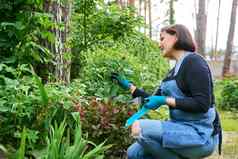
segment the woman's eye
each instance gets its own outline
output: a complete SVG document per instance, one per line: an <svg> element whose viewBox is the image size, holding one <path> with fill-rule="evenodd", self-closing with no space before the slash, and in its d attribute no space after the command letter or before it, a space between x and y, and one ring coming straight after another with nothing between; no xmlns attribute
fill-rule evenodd
<svg viewBox="0 0 238 159"><path fill-rule="evenodd" d="M160 41L163 41L164 39L164 37L162 37L161 36Z"/></svg>

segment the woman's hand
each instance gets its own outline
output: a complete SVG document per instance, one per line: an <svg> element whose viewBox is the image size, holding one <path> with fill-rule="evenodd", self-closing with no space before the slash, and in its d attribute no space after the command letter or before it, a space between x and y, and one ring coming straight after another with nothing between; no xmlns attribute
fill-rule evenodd
<svg viewBox="0 0 238 159"><path fill-rule="evenodd" d="M124 89L127 90L129 90L131 85L133 84L128 80L124 78L118 74L116 73L112 73L111 75L111 79L116 81L119 85L120 86Z"/></svg>
<svg viewBox="0 0 238 159"><path fill-rule="evenodd" d="M131 129L131 135L135 138L139 136L141 131L141 130L140 126L139 121L135 121L132 126Z"/></svg>
<svg viewBox="0 0 238 159"><path fill-rule="evenodd" d="M166 97L164 96L150 96L147 98L145 98L146 104L145 102L144 107L148 108L149 109L156 109L160 107L161 105L165 105L166 103Z"/></svg>

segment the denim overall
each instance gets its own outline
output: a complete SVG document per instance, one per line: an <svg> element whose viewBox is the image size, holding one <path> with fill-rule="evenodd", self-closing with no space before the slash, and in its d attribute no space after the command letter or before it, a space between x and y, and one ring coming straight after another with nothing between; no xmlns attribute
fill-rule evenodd
<svg viewBox="0 0 238 159"><path fill-rule="evenodd" d="M191 113L176 109L169 108L170 120L166 121L152 120L139 120L141 129L141 133L137 138L137 142L129 147L128 152L128 159L184 159L182 158L191 159L199 159L208 156L213 152L216 147L218 143L218 135L212 136L213 130L213 122L215 119L216 114L214 106L211 106L207 113ZM160 87L163 96L168 96L176 98L184 98L185 96L178 86L176 82L175 78L183 61L185 57L191 53L186 53L184 57L179 61L177 63L173 71L168 74L169 78L163 81Z"/></svg>

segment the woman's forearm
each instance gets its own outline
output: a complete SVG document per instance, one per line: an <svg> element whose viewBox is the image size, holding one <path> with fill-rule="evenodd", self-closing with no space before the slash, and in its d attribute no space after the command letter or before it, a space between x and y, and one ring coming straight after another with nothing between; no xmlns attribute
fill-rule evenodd
<svg viewBox="0 0 238 159"><path fill-rule="evenodd" d="M134 84L131 84L130 89L131 94L133 94L136 89L136 86L132 85Z"/></svg>
<svg viewBox="0 0 238 159"><path fill-rule="evenodd" d="M176 103L175 98L171 97L166 97L166 104L171 107L176 107Z"/></svg>

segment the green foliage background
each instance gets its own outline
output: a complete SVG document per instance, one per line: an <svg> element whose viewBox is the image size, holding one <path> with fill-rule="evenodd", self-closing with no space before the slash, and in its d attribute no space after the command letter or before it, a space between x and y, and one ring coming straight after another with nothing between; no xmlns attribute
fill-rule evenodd
<svg viewBox="0 0 238 159"><path fill-rule="evenodd" d="M159 84L164 74L168 69L168 63L161 58L157 43L151 40L137 30L143 24L141 18L135 15L134 8L120 8L113 3L106 4L101 0L91 0L51 1L62 4L72 3L72 15L68 40L64 45L70 48L70 53L66 53L64 59L71 61L71 82L67 85L56 80L54 76L55 56L48 47L56 43L55 35L52 30L65 28L60 24L56 24L53 20L54 15L45 11L44 7L48 1L36 0L0 0L0 7L0 101L0 150L7 150L7 155L15 154L20 158L31 158L40 153L51 144L47 138L54 122L58 125L62 124L70 131L62 133L62 137L68 138L67 135L74 137L78 133L74 131L74 120L71 116L71 112L80 112L82 122L83 136L94 143L99 144L106 140L106 144L114 145L107 152L105 158L125 157L125 151L132 142L128 130L123 128L125 121L138 108L127 104L130 99L129 92L125 92L109 79L111 72L117 72L129 79L136 85L152 92L155 86ZM74 143L69 137L69 145ZM99 153L98 158L105 157ZM49 154L54 152L51 148ZM55 129L60 128L55 125ZM95 132L95 128L100 130Z"/></svg>
<svg viewBox="0 0 238 159"><path fill-rule="evenodd" d="M237 111L238 109L238 104L237 106L238 98L238 79L236 78L228 78L221 81L221 80L216 82L217 87L219 87L216 89L220 91L218 92L217 90L217 95L219 92L219 96L217 96L217 102L221 110Z"/></svg>

